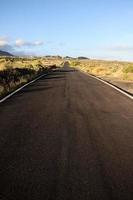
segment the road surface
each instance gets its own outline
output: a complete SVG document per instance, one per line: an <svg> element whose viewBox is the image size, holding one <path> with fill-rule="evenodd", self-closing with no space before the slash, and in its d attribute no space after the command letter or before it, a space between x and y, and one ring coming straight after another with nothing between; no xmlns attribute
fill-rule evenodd
<svg viewBox="0 0 133 200"><path fill-rule="evenodd" d="M71 68L65 67L49 73L47 76L27 87L0 105L0 200L133 200L133 101L112 88L97 80Z"/></svg>

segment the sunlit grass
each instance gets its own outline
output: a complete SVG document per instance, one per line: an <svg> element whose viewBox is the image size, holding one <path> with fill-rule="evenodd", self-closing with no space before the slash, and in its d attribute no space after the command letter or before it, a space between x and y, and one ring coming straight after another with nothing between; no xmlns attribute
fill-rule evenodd
<svg viewBox="0 0 133 200"><path fill-rule="evenodd" d="M133 63L124 62L112 61L93 60L82 60L80 61L75 59L70 61L70 65L82 70L86 72L97 76L104 77L104 76L106 77L115 78L119 80L128 81L133 81Z"/></svg>
<svg viewBox="0 0 133 200"><path fill-rule="evenodd" d="M0 57L0 97L4 96L20 86L36 77L44 72L53 66L58 66L62 63L62 59L57 57L45 58L28 58L10 57Z"/></svg>

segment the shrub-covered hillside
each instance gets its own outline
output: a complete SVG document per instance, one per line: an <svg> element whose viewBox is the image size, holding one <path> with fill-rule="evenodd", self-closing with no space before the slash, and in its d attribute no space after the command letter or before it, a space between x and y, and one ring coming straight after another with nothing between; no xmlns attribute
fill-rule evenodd
<svg viewBox="0 0 133 200"><path fill-rule="evenodd" d="M39 75L43 73L50 68L51 68L56 65L57 66L59 66L61 64L62 60L63 59L55 57L47 58L49 57L39 58L28 58L10 57L0 57L0 97L4 96L12 91L18 87L31 80Z"/></svg>

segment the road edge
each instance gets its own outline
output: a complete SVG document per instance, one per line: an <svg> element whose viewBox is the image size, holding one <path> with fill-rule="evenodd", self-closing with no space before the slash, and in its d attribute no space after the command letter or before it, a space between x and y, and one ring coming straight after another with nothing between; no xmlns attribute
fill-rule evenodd
<svg viewBox="0 0 133 200"><path fill-rule="evenodd" d="M47 75L46 73L44 74L43 74L29 82L20 87L6 96L4 98L0 99L0 103L2 103L8 99L21 90L27 86L33 83L43 77Z"/></svg>
<svg viewBox="0 0 133 200"><path fill-rule="evenodd" d="M103 80L103 79L91 74L85 72L81 70L80 69L81 72L91 77L96 79L109 86L113 88L118 91L132 100L133 100L133 95L129 93L121 88L120 88L117 86L105 80Z"/></svg>

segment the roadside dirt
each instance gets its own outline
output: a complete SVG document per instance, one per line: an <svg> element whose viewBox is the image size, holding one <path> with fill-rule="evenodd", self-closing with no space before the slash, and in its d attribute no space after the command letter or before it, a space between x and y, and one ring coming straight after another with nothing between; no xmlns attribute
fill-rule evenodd
<svg viewBox="0 0 133 200"><path fill-rule="evenodd" d="M132 95L133 93L133 82L129 81L120 80L115 78L105 77L107 76L101 76L103 77L99 77L101 78L107 81L108 81L113 84L125 90L126 91L131 93Z"/></svg>

